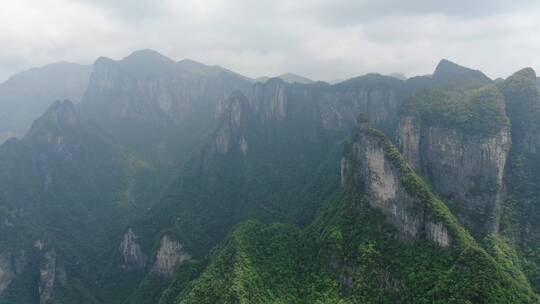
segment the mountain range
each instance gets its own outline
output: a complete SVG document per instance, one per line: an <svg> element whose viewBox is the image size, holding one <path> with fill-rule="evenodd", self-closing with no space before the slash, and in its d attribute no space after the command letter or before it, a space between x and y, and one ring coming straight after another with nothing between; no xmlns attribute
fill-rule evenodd
<svg viewBox="0 0 540 304"><path fill-rule="evenodd" d="M18 136L3 142L0 152L0 303L522 303L540 303L540 188L536 182L540 176L540 92L535 71L527 67L504 79L492 80L482 72L442 59L431 75L403 79L373 73L330 84L291 74L254 80L219 66L209 66L189 60L175 61L151 50L140 50L118 61L101 56L91 67L68 64L53 65L16 75L0 85L0 109L9 119L2 119L1 134Z"/></svg>

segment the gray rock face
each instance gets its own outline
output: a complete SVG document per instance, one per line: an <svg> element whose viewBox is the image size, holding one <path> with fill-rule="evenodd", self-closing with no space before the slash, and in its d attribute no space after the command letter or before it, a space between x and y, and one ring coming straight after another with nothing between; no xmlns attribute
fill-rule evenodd
<svg viewBox="0 0 540 304"><path fill-rule="evenodd" d="M250 105L254 110L254 112L258 113L262 122L265 122L275 120L279 122L284 120L286 115L287 96L286 95L287 85L285 82L278 79L273 79L265 83L257 83L252 88L249 100Z"/></svg>
<svg viewBox="0 0 540 304"><path fill-rule="evenodd" d="M152 268L152 271L159 274L167 277L172 276L175 272L176 268L184 261L190 259L191 257L187 252L183 251L183 245L178 242L171 239L168 235L164 235L161 239L159 248L156 254L155 262Z"/></svg>
<svg viewBox="0 0 540 304"><path fill-rule="evenodd" d="M327 129L333 129L352 128L359 113L365 113L373 125L388 131L396 120L401 101L398 92L391 88L386 88L365 88L358 90L349 90L347 89L325 94L322 101L319 105L323 126Z"/></svg>
<svg viewBox="0 0 540 304"><path fill-rule="evenodd" d="M398 133L398 142L403 155L412 167L426 177L438 192L444 197L451 208L458 211L456 213L462 222L478 231L498 231L499 209L505 164L511 145L510 130L506 127L491 135L471 135L455 129L450 129L433 126L420 126L412 117L406 117L401 121Z"/></svg>
<svg viewBox="0 0 540 304"><path fill-rule="evenodd" d="M195 115L206 115L210 118L220 99L227 97L232 91L245 89L249 87L250 83L247 79L224 69L205 67L213 72L203 72L201 67L194 69L192 63L187 67L185 62L177 63L155 52L147 50L136 52L120 61L103 58L97 59L90 79L88 89L80 104L81 112L87 115L99 118L119 119L128 119L136 121L160 125L176 124L189 119L193 119Z"/></svg>
<svg viewBox="0 0 540 304"><path fill-rule="evenodd" d="M502 85L502 90L506 98L506 110L509 117L512 122L512 133L513 143L517 150L526 153L535 154L540 151L540 92L535 83L536 78L536 74L534 70L530 68L525 68L515 73L506 80Z"/></svg>
<svg viewBox="0 0 540 304"><path fill-rule="evenodd" d="M429 240L442 247L450 246L452 241L448 231L444 224L431 218L425 209L420 200L410 195L401 184L399 179L400 173L385 153L383 144L379 138L367 134L365 130L357 138L352 145L352 150L349 156L342 160L342 181L345 186L362 187L361 191L366 193L368 201L371 207L381 210L389 222L395 227L405 241L419 238L424 235ZM349 185L351 175L362 181L359 185Z"/></svg>
<svg viewBox="0 0 540 304"><path fill-rule="evenodd" d="M0 296L4 290L8 287L14 278L15 276L15 268L13 264L12 263L12 258L11 254L7 253L9 254L4 254L0 255Z"/></svg>
<svg viewBox="0 0 540 304"><path fill-rule="evenodd" d="M247 153L248 147L248 143L244 133L245 133L246 116L250 115L248 107L248 102L245 96L238 92L229 97L228 105L224 107L220 116L221 123L215 135L214 141L212 145L212 150L220 153L225 154L233 150L238 150L245 154Z"/></svg>
<svg viewBox="0 0 540 304"><path fill-rule="evenodd" d="M47 304L53 297L55 288L65 286L67 278L66 272L63 263L59 258L55 248L51 247L42 240L37 240L34 246L38 252L39 264L39 283L38 287L39 301L40 304ZM23 272L21 270L17 272Z"/></svg>
<svg viewBox="0 0 540 304"><path fill-rule="evenodd" d="M51 299L53 292L55 282L56 278L56 252L54 249L50 249L43 254L43 256L40 268L40 281L39 286L40 304L44 304Z"/></svg>
<svg viewBox="0 0 540 304"><path fill-rule="evenodd" d="M16 276L24 271L26 266L29 262L24 249L17 252L19 253L13 254L12 252L8 252L0 254L0 295L7 289L13 280Z"/></svg>
<svg viewBox="0 0 540 304"><path fill-rule="evenodd" d="M147 260L147 256L143 253L141 248L137 241L137 237L130 227L125 233L119 246L119 249L122 260L122 268L129 270L130 269L137 269L144 268Z"/></svg>
<svg viewBox="0 0 540 304"><path fill-rule="evenodd" d="M250 120L260 124L283 124L289 122L301 123L305 126L311 126L312 131L307 131L312 140L316 141L318 132L322 129L329 132L339 132L345 136L355 124L359 114L364 113L375 126L391 133L394 132L402 97L403 82L396 79L379 75L368 75L335 85L330 85L323 83L315 83L307 85L297 84L289 84L276 78L263 83L255 83L247 95L236 91L228 100L223 100L218 104L215 115L220 122L214 143L215 150L224 153L233 150L240 150L244 153L248 152L249 143L242 129L241 125Z"/></svg>

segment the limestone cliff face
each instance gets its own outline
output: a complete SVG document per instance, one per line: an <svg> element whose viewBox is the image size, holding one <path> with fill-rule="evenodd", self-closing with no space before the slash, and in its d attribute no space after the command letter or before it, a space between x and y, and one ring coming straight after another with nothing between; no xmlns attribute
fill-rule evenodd
<svg viewBox="0 0 540 304"><path fill-rule="evenodd" d="M113 119L125 119L158 125L164 125L177 124L190 119L195 115L204 115L205 119L210 119L219 101L229 95L233 90L243 90L250 87L250 82L246 79L227 70L209 67L199 64L212 72L204 72L180 62L175 62L164 56L149 50L138 51L119 61L103 58L98 59L94 65L94 69L90 79L87 91L81 102L81 112L88 116L93 117Z"/></svg>
<svg viewBox="0 0 540 304"><path fill-rule="evenodd" d="M175 273L176 269L182 262L191 258L189 254L183 250L183 245L173 239L167 235L165 235L161 238L159 247L157 251L154 264L151 271L167 277L171 276Z"/></svg>
<svg viewBox="0 0 540 304"><path fill-rule="evenodd" d="M265 83L256 83L252 88L250 94L249 103L255 113L258 113L260 120L263 122L274 120L279 121L283 121L286 115L287 99L287 84L283 81L279 79L271 79Z"/></svg>
<svg viewBox="0 0 540 304"><path fill-rule="evenodd" d="M402 153L412 167L426 177L434 187L444 198L465 225L477 231L498 231L499 209L505 164L511 145L510 128L504 127L494 134L468 134L461 130L434 126L420 126L419 121L411 117L406 117L401 120L398 130L398 142Z"/></svg>
<svg viewBox="0 0 540 304"><path fill-rule="evenodd" d="M43 252L41 256L40 269L40 277L39 288L40 304L46 304L53 296L54 288L57 286L64 286L66 283L66 274L64 266L58 260L57 254L55 249L51 248Z"/></svg>
<svg viewBox="0 0 540 304"><path fill-rule="evenodd" d="M525 68L515 73L503 82L501 88L506 98L506 110L508 115L512 122L512 137L516 149L522 152L533 154L540 152L540 92L535 83L536 79L536 74L534 70L530 68Z"/></svg>
<svg viewBox="0 0 540 304"><path fill-rule="evenodd" d="M11 254L4 254L0 255L0 294L8 287L14 278L15 276L15 268L12 262L12 258Z"/></svg>
<svg viewBox="0 0 540 304"><path fill-rule="evenodd" d="M369 75L334 86L332 90L325 92L318 105L323 125L326 129L335 129L350 128L355 125L355 120L359 113L365 113L373 125L378 128L388 131L392 130L394 123L397 119L398 112L402 101L402 89L403 83L395 79L388 79L383 76L377 75ZM376 84L372 84L375 80Z"/></svg>
<svg viewBox="0 0 540 304"><path fill-rule="evenodd" d="M246 138L246 126L249 115L251 115L247 98L239 92L235 92L228 100L228 104L220 115L220 125L216 133L211 149L219 153L224 154L234 150L240 151L245 155L248 151L248 142Z"/></svg>
<svg viewBox="0 0 540 304"><path fill-rule="evenodd" d="M228 99L220 101L216 108L215 115L219 122L213 149L225 154L232 150L240 150L245 154L250 146L245 133L248 121L261 125L274 126L289 124L299 126L305 130L306 135L312 141L317 141L321 132L333 132L345 137L355 124L357 116L361 113L366 114L373 125L390 133L394 132L399 110L402 100L404 83L396 79L379 75L370 74L335 85L330 85L325 83L301 84L289 84L277 78L271 79L264 83L257 83L253 85L247 94L240 92L234 92Z"/></svg>
<svg viewBox="0 0 540 304"><path fill-rule="evenodd" d="M512 146L505 176L505 184L508 196L519 204L519 209L522 214L517 222L520 228L514 231L516 238L521 238L536 245L540 243L540 206L537 201L540 196L540 189L538 181L540 170L540 92L536 84L536 72L530 68L525 68L513 74L499 85L506 99L506 112L511 121Z"/></svg>
<svg viewBox="0 0 540 304"><path fill-rule="evenodd" d="M142 250L137 240L138 238L130 227L124 234L119 246L119 251L121 256L122 262L121 267L127 270L144 268L146 264L147 257Z"/></svg>
<svg viewBox="0 0 540 304"><path fill-rule="evenodd" d="M381 138L370 134L370 130L366 127L358 132L348 154L342 161L342 179L343 187L358 187L360 192L365 193L367 201L371 207L381 210L388 220L397 230L403 239L413 240L424 237L442 247L451 246L452 239L444 223L433 218L422 201L407 191L402 183L401 178L402 173L393 161L389 157Z"/></svg>

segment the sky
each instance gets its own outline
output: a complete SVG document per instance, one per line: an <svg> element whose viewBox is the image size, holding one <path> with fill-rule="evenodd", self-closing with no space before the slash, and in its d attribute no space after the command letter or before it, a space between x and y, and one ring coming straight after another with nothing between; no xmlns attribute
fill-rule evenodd
<svg viewBox="0 0 540 304"><path fill-rule="evenodd" d="M411 76L431 73L440 59L445 58L463 65L481 70L492 78L506 77L515 71L527 66L540 70L540 0L455 0L451 1L407 0L182 0L18 0L4 2L0 11L0 82L15 73L31 68L61 61L91 64L100 56L121 59L136 50L150 48L176 60L188 58L211 65L217 64L250 77L271 76L292 72L318 80L344 79L372 72L386 74L398 72Z"/></svg>

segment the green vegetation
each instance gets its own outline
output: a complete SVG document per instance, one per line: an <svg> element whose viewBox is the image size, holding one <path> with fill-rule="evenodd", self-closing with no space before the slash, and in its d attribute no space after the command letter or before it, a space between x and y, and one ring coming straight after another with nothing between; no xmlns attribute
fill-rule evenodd
<svg viewBox="0 0 540 304"><path fill-rule="evenodd" d="M496 236L489 236L485 242L487 251L471 237L424 181L414 173L387 138L378 131L372 129L365 131L356 131L355 136L369 136L382 143L387 157L400 172L400 181L410 195L416 198L437 219L446 224L456 241L452 248L441 248L424 239L409 243L396 238L397 232L393 226L389 225L380 211L370 208L365 196L355 188L336 193L322 209L312 224L302 230L283 224L266 225L255 221L249 221L237 226L228 238L208 256L208 264L196 279L176 280L165 293L160 304L173 303L393 303L397 301L401 303L536 303L540 300L533 291L524 275L517 255L508 244Z"/></svg>
<svg viewBox="0 0 540 304"><path fill-rule="evenodd" d="M407 101L404 107L406 112L418 115L421 120L424 124L458 129L470 134L492 134L498 132L501 128L509 125L509 121L505 112L505 102L504 97L495 86L489 86L478 89L464 92L440 89L436 89L421 91L416 94Z"/></svg>

